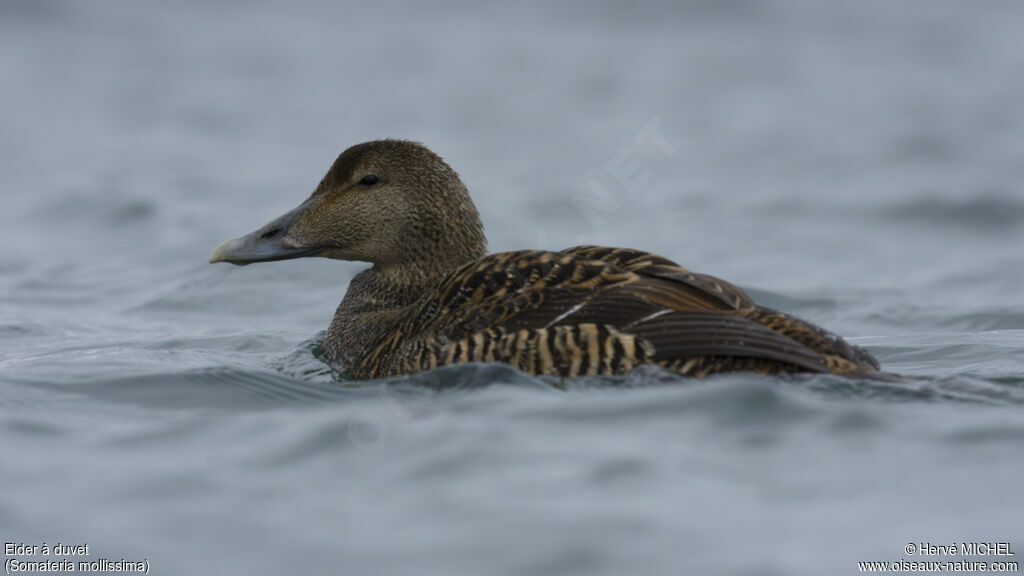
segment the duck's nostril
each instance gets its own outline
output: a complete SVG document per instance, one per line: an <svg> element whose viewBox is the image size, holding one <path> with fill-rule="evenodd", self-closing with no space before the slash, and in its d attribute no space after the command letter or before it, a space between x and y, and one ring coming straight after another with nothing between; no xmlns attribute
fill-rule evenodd
<svg viewBox="0 0 1024 576"><path fill-rule="evenodd" d="M280 234L282 228L275 227L261 235L259 239L270 239Z"/></svg>

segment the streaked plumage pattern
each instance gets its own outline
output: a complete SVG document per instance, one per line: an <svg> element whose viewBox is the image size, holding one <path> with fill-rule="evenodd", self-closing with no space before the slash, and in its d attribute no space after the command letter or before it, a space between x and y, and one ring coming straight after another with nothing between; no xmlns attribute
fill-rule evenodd
<svg viewBox="0 0 1024 576"><path fill-rule="evenodd" d="M324 338L324 356L332 365L356 378L375 378L414 372L460 362L505 362L529 373L562 376L621 374L641 364L657 364L684 375L699 376L728 371L751 371L764 373L827 372L842 374L877 374L878 364L868 353L815 326L791 316L759 306L740 289L720 279L690 271L665 258L642 251L585 245L558 252L527 250L486 255L486 241L478 213L457 173L437 155L416 142L381 140L355 145L341 154L309 198L299 206L250 234L222 243L209 260L244 264L310 256L369 262L374 265L354 276Z"/></svg>
<svg viewBox="0 0 1024 576"><path fill-rule="evenodd" d="M347 368L358 378L392 376L459 362L505 362L529 373L568 376L624 373L639 364L655 363L685 375L700 376L726 371L755 371L769 374L802 371L850 374L878 369L877 362L864 351L823 330L791 316L757 306L741 289L714 277L694 273L662 257L640 251L581 245L561 252L521 251L492 254L456 270L372 345L360 365Z"/></svg>

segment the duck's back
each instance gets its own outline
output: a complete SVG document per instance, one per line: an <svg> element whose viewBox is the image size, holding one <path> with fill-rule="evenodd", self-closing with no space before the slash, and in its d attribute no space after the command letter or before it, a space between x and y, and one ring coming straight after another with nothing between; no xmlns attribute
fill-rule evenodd
<svg viewBox="0 0 1024 576"><path fill-rule="evenodd" d="M356 378L392 376L466 361L505 362L529 373L563 376L621 374L640 364L655 363L685 375L702 376L716 372L751 371L766 373L798 372L871 373L879 366L868 353L815 326L788 315L756 305L742 290L715 277L694 273L662 257L640 251L581 245L561 252L528 250L493 254L464 265L411 306L392 326L382 327L381 336L355 366L346 367Z"/></svg>

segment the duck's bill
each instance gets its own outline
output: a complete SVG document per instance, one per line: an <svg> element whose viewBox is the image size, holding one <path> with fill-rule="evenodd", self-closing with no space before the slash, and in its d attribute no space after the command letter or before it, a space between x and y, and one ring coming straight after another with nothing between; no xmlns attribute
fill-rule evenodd
<svg viewBox="0 0 1024 576"><path fill-rule="evenodd" d="M297 246L286 239L288 229L297 217L308 207L304 204L249 234L229 240L216 247L209 259L209 263L226 262L238 265L298 258L315 255L322 249Z"/></svg>
<svg viewBox="0 0 1024 576"><path fill-rule="evenodd" d="M209 259L209 263L226 262L237 265L246 265L252 263L291 259L315 255L321 249L292 248L278 245L260 239L257 233L252 234L229 240L216 247Z"/></svg>

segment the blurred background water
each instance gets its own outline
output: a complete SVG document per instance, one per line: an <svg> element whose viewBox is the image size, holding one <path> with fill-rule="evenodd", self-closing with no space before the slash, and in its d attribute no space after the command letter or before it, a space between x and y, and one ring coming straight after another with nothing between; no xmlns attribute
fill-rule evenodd
<svg viewBox="0 0 1024 576"><path fill-rule="evenodd" d="M8 0L0 4L0 224L4 233L0 263L0 536L5 542L90 543L92 559L148 559L155 574L619 574L626 573L811 574L856 572L856 561L906 559L907 542L1007 541L1024 549L1020 479L1024 471L1024 105L1024 5L1019 2L569 2L528 8L456 0L435 3L91 2ZM689 382L655 370L558 387L499 366L468 366L384 382L342 383L315 357L323 331L359 264L310 259L238 268L205 264L218 242L254 229L302 201L345 146L382 136L422 140L459 170L479 206L493 250L600 243L646 249L745 287L761 302L808 318L873 351L888 370L912 376L907 382L878 384L831 377L777 379L736 376ZM620 162L629 162L637 182L629 190L612 175ZM653 127L664 141L637 138Z"/></svg>

